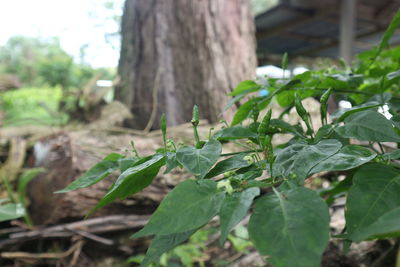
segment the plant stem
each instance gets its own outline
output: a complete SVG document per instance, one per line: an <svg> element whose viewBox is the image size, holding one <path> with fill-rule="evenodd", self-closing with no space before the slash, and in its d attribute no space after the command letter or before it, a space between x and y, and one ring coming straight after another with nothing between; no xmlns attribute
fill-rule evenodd
<svg viewBox="0 0 400 267"><path fill-rule="evenodd" d="M259 149L255 150L249 150L237 152L234 152L222 154L219 156L228 156L235 155L243 153L250 153L259 152L263 152L263 150Z"/></svg>
<svg viewBox="0 0 400 267"><path fill-rule="evenodd" d="M199 135L197 129L197 125L193 125L194 136L196 141L196 146L200 141Z"/></svg>
<svg viewBox="0 0 400 267"><path fill-rule="evenodd" d="M381 143L379 142L377 142L380 148L381 152L381 154L384 154L385 152L383 147Z"/></svg>
<svg viewBox="0 0 400 267"><path fill-rule="evenodd" d="M3 183L4 183L4 186L8 195L10 199L13 203L17 203L17 202L14 196L14 191L12 189L11 185L7 179L4 175L3 171L0 171L0 175Z"/></svg>

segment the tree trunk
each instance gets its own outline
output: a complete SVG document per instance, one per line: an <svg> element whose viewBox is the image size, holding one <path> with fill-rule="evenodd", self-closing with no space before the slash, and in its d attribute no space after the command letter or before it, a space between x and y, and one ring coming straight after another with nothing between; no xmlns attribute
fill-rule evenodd
<svg viewBox="0 0 400 267"><path fill-rule="evenodd" d="M128 105L134 115L134 119L130 125L135 128L144 129L153 119L152 128L158 128L158 119L162 112L166 114L169 125L175 125L187 122L191 119L191 111L194 104L199 106L201 117L212 122L218 121L224 106L229 99L227 95L241 80L254 78L256 65L254 26L248 0L126 0L122 24L122 46L119 67L120 82L117 87L116 94L117 99Z"/></svg>

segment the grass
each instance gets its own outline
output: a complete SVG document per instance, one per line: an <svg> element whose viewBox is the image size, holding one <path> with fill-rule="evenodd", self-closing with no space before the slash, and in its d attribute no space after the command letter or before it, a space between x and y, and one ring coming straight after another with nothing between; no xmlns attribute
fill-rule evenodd
<svg viewBox="0 0 400 267"><path fill-rule="evenodd" d="M41 125L52 126L65 124L69 117L65 114L61 114L58 112L58 108L62 95L61 88L55 87L57 88L23 88L11 91L0 93L0 108L5 114L5 118L3 122L4 127L24 125Z"/></svg>

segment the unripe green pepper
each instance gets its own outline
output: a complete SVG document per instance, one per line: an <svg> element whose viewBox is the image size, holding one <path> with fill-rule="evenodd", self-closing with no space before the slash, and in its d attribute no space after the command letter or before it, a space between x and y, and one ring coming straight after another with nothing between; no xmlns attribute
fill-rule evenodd
<svg viewBox="0 0 400 267"><path fill-rule="evenodd" d="M296 92L295 97L295 107L298 114L305 123L308 131L311 135L313 131L310 123L309 116L308 112L307 112L302 104L301 99L301 98Z"/></svg>
<svg viewBox="0 0 400 267"><path fill-rule="evenodd" d="M324 92L320 99L320 112L322 125L325 125L327 121L327 104L332 91L332 90L330 87L328 90Z"/></svg>
<svg viewBox="0 0 400 267"><path fill-rule="evenodd" d="M272 143L272 139L270 135L267 135L264 137L264 141L263 146L266 150L268 153L269 154L273 152Z"/></svg>
<svg viewBox="0 0 400 267"><path fill-rule="evenodd" d="M259 135L263 135L266 134L269 128L270 120L271 120L272 110L270 109L266 114L263 119L258 128L257 131Z"/></svg>
<svg viewBox="0 0 400 267"><path fill-rule="evenodd" d="M257 120L259 116L259 109L257 105L255 105L252 110L251 115L252 118L254 122L257 122Z"/></svg>
<svg viewBox="0 0 400 267"><path fill-rule="evenodd" d="M308 120L308 114L301 102L301 98L296 92L295 97L295 107L298 114L303 120Z"/></svg>

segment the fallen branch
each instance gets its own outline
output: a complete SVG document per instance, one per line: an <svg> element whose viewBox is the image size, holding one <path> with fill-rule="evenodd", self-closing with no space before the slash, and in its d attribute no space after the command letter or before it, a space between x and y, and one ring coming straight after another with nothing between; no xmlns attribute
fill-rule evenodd
<svg viewBox="0 0 400 267"><path fill-rule="evenodd" d="M44 228L44 229L20 232L10 234L8 238L0 241L0 249L10 245L23 243L27 241L46 238L67 238L77 234L102 243L109 243L109 240L94 235L94 234L105 233L116 231L139 228L144 226L150 217L146 215L114 215L110 216L96 218L65 224Z"/></svg>
<svg viewBox="0 0 400 267"><path fill-rule="evenodd" d="M81 240L80 240L70 247L67 251L55 253L37 253L17 252L4 252L0 253L0 258L17 259L21 259L25 258L32 259L59 259L64 258L70 255L76 251L81 249L85 241Z"/></svg>

